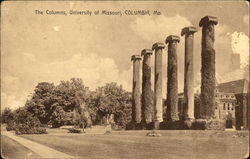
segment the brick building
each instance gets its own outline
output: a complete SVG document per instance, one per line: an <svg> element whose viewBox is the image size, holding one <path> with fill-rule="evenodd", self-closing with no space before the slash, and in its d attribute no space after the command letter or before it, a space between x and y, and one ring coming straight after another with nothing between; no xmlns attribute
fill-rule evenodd
<svg viewBox="0 0 250 159"><path fill-rule="evenodd" d="M217 101L217 105L219 105L218 109L214 112L220 117L219 114L220 116L219 110L223 110L221 112L221 118L225 117L230 113L232 114L236 128L237 129L241 129L242 126L245 130L249 128L249 116L248 118L249 110L249 100L248 102L249 96L249 83L246 79L242 79L240 80L232 81L224 83L218 84L217 89L217 96L218 94Z"/></svg>
<svg viewBox="0 0 250 159"><path fill-rule="evenodd" d="M214 115L216 119L230 120L231 124L232 125L228 127L234 126L238 130L242 128L245 129L249 129L249 118L248 116L250 107L249 104L249 83L246 79L242 79L240 80L232 81L224 83L217 84L215 96L215 110ZM200 104L199 94L195 94L195 99L194 114L196 119L199 118ZM180 120L182 118L183 104L183 93L179 93L178 108Z"/></svg>
<svg viewBox="0 0 250 159"><path fill-rule="evenodd" d="M230 125L226 127L230 127L235 126L235 110L237 103L237 101L234 93L222 92L222 90L219 90L218 86L216 89L215 98L215 110L214 114L217 119L220 119L227 120L231 123Z"/></svg>

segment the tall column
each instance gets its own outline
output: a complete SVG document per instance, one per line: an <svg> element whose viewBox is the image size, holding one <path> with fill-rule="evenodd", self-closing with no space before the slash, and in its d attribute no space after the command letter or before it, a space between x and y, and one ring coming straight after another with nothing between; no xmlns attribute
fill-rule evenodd
<svg viewBox="0 0 250 159"><path fill-rule="evenodd" d="M166 48L164 47L166 46L162 43L156 43L152 46L152 50L155 50L155 77L154 94L155 98L154 99L154 110L155 114L154 121L154 127L155 129L159 129L159 123L163 121L163 113L162 108L163 110L162 97L162 49Z"/></svg>
<svg viewBox="0 0 250 159"><path fill-rule="evenodd" d="M201 118L205 119L209 119L213 117L215 109L215 62L214 37L214 27L218 22L216 17L209 16L205 16L200 20L199 25L202 29L202 39L201 66L201 113Z"/></svg>
<svg viewBox="0 0 250 159"><path fill-rule="evenodd" d="M179 36L169 35L166 40L166 44L168 44L168 69L167 76L168 74L167 91L167 120L170 121L175 121L179 120L178 111L178 85L177 66L177 44L180 40Z"/></svg>
<svg viewBox="0 0 250 159"><path fill-rule="evenodd" d="M132 99L132 123L135 124L139 124L141 121L141 88L140 69L140 66L141 56L137 55L133 55L131 58L131 61L133 61L133 82Z"/></svg>
<svg viewBox="0 0 250 159"><path fill-rule="evenodd" d="M247 104L248 100L248 95L249 94L245 93L243 94L242 95L242 115L243 127L246 131L248 128L248 102Z"/></svg>
<svg viewBox="0 0 250 159"><path fill-rule="evenodd" d="M152 100L153 99L152 96L151 83L151 56L153 52L153 51L149 49L146 49L142 50L141 54L143 57L142 75L142 123L147 125L148 124L151 122L152 122L152 109L153 105Z"/></svg>
<svg viewBox="0 0 250 159"><path fill-rule="evenodd" d="M198 31L197 30L195 27L186 27L182 29L181 36L185 35L185 60L184 71L185 69L184 76L184 93L183 114L182 113L184 121L185 120L188 119L194 119L194 82L193 63L193 47L194 33Z"/></svg>

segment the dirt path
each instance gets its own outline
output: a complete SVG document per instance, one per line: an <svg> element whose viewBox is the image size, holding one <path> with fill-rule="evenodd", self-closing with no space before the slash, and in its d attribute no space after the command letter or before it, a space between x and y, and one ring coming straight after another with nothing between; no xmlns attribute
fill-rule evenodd
<svg viewBox="0 0 250 159"><path fill-rule="evenodd" d="M10 132L4 131L2 131L2 135L4 135L12 139L26 147L37 154L43 158L52 158L56 159L74 158L74 157L69 155L53 149L43 145L37 143L23 138L21 137L19 137L14 134ZM38 135L37 137L39 137Z"/></svg>

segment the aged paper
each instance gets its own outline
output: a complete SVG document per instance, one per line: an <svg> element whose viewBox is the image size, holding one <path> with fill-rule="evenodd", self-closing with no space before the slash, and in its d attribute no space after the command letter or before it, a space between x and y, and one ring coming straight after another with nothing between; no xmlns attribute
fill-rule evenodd
<svg viewBox="0 0 250 159"><path fill-rule="evenodd" d="M249 156L249 4L245 1L102 1L3 1L1 6L1 155L5 158L110 158L139 158L143 159L184 158L243 158Z"/></svg>

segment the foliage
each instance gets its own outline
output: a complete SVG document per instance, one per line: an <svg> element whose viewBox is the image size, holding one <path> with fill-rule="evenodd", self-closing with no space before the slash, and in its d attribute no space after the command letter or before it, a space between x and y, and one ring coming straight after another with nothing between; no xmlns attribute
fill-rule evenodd
<svg viewBox="0 0 250 159"><path fill-rule="evenodd" d="M6 130L8 131L15 130L16 123L15 120L16 117L15 112L14 112L10 109L9 108L5 108L1 116L2 118L2 123L6 123Z"/></svg>
<svg viewBox="0 0 250 159"><path fill-rule="evenodd" d="M82 103L80 107L76 107L73 111L73 124L77 127L84 128L91 127L92 125L91 117L89 112L85 105L83 104Z"/></svg>
<svg viewBox="0 0 250 159"><path fill-rule="evenodd" d="M52 106L55 107L53 112L50 117L50 122L51 120L52 127L57 128L55 127L59 127L63 125L67 122L67 117L65 112L61 106L60 107L57 103Z"/></svg>
<svg viewBox="0 0 250 159"><path fill-rule="evenodd" d="M201 64L201 97L200 95L201 101L200 114L202 119L210 119L213 117L215 108L215 98L214 100L215 92L215 51L213 47L214 39L214 28L210 26L203 28L202 33L203 31L202 38L202 43Z"/></svg>
<svg viewBox="0 0 250 159"><path fill-rule="evenodd" d="M62 81L59 85L56 86L52 83L44 82L39 83L36 87L33 95L31 99L27 101L25 106L27 110L36 116L40 120L42 124L52 124L53 127L57 127L61 126L65 124L73 124L73 115L72 113L74 108L79 107L83 103L85 103L88 97L88 90L83 84L82 80L77 78L73 78L68 81Z"/></svg>
<svg viewBox="0 0 250 159"><path fill-rule="evenodd" d="M208 119L196 119L192 124L191 129L198 130L224 130L225 128L225 121L221 120L213 119L206 120Z"/></svg>
<svg viewBox="0 0 250 159"><path fill-rule="evenodd" d="M147 124L151 122L152 122L153 116L152 118L153 104L153 92L151 88L151 67L150 67L148 62L149 60L147 56L148 55L144 56L143 65L143 70L142 79L143 77L142 86L142 118L142 122L143 124Z"/></svg>
<svg viewBox="0 0 250 159"><path fill-rule="evenodd" d="M15 132L17 135L26 134L47 134L47 132L45 128L43 127L39 127L31 128L27 125L25 124L21 124L19 125L18 125Z"/></svg>
<svg viewBox="0 0 250 159"><path fill-rule="evenodd" d="M92 122L90 114L88 110L89 109L86 109L82 108L81 113L81 119L83 122L83 123L82 127L87 128L87 127L91 127L92 126Z"/></svg>
<svg viewBox="0 0 250 159"><path fill-rule="evenodd" d="M127 92L120 87L115 83L107 83L104 87L99 87L96 91L95 97L91 100L95 100L91 103L94 103L94 107L96 108L96 120L95 122L97 123L99 119L104 119L102 118L110 119L111 116L114 115L114 122L119 126L125 128L126 124L131 120L131 93ZM103 121L100 123L104 123Z"/></svg>
<svg viewBox="0 0 250 159"><path fill-rule="evenodd" d="M212 120L208 120L206 123L206 130L224 130L225 128L225 121L223 120L210 119Z"/></svg>
<svg viewBox="0 0 250 159"><path fill-rule="evenodd" d="M73 112L71 111L67 112L65 112L65 125L73 125Z"/></svg>
<svg viewBox="0 0 250 159"><path fill-rule="evenodd" d="M74 128L70 128L68 129L69 133L81 133L82 131L80 129Z"/></svg>
<svg viewBox="0 0 250 159"><path fill-rule="evenodd" d="M73 116L72 121L73 119L73 124L76 126L80 126L81 122L81 119L79 110L75 109L73 111Z"/></svg>
<svg viewBox="0 0 250 159"><path fill-rule="evenodd" d="M56 98L54 92L55 87L53 83L43 82L42 82L38 84L35 89L35 93L33 95L31 99L26 102L25 106L29 112L33 114L39 119L41 123L45 124L48 123L50 118L49 118L52 112L51 111L51 107L54 103Z"/></svg>
<svg viewBox="0 0 250 159"><path fill-rule="evenodd" d="M178 90L177 71L177 59L176 48L174 44L169 44L168 47L168 67L167 74L168 76L167 83L169 83L167 86L167 120L170 121L178 121L179 119L179 117L177 113L174 112L178 112Z"/></svg>
<svg viewBox="0 0 250 159"><path fill-rule="evenodd" d="M6 124L6 130L9 131L15 130L16 124L15 120L8 120Z"/></svg>
<svg viewBox="0 0 250 159"><path fill-rule="evenodd" d="M4 113L6 118L5 119L7 124L6 126L6 131L15 130L16 134L38 134L47 133L45 128L43 127L38 118L33 115L32 113L28 112L26 108L24 106L23 108L19 108L13 112L8 110ZM9 113L6 113L7 112Z"/></svg>
<svg viewBox="0 0 250 159"><path fill-rule="evenodd" d="M35 117L29 112L26 109L20 108L16 111L16 124L15 128L16 134L42 134L47 133L45 128L42 125L37 117Z"/></svg>
<svg viewBox="0 0 250 159"><path fill-rule="evenodd" d="M112 124L119 128L125 128L125 126L131 119L131 94L123 89L115 83L109 83L104 86L100 87L94 91L89 91L88 87L85 87L81 79L73 78L68 81L62 81L57 86L52 83L44 82L38 83L31 98L26 103L24 107L15 111L16 116L10 124L8 128L13 130L14 127L18 128L17 133L30 133L34 132L39 133L41 129L33 130L33 127L40 127L41 124L48 125L52 125L52 127L59 127L63 125L74 125L83 128L90 127L94 124L101 124L107 119L108 124ZM10 118L14 118L10 110L6 109L3 115L4 123ZM28 124L24 125L26 121ZM31 132L27 129L31 129Z"/></svg>
<svg viewBox="0 0 250 159"><path fill-rule="evenodd" d="M14 112L9 108L5 108L1 114L1 117L2 123L6 123L11 120L14 120L15 116Z"/></svg>
<svg viewBox="0 0 250 159"><path fill-rule="evenodd" d="M202 119L196 119L192 124L191 129L196 130L205 130L206 128L206 120Z"/></svg>

